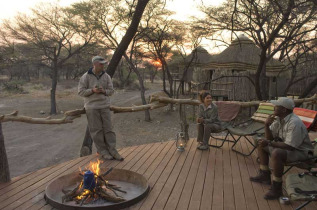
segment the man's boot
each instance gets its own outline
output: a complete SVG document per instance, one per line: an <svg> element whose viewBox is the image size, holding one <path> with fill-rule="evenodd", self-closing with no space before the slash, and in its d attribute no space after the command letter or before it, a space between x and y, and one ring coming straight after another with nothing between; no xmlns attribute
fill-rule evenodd
<svg viewBox="0 0 317 210"><path fill-rule="evenodd" d="M250 181L255 182L261 183L264 184L271 185L271 172L268 170L261 170L260 168L258 176L250 177Z"/></svg>
<svg viewBox="0 0 317 210"><path fill-rule="evenodd" d="M283 196L282 187L282 182L279 182L273 181L271 189L264 195L264 199L268 200L272 200L277 199L282 196Z"/></svg>
<svg viewBox="0 0 317 210"><path fill-rule="evenodd" d="M110 150L109 152L114 159L116 160L123 161L124 159L117 151L116 149L112 149L114 150Z"/></svg>

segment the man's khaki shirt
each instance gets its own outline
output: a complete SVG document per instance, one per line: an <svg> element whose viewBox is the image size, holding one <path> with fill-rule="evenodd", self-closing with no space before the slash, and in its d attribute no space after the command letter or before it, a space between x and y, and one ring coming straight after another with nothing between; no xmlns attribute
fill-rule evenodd
<svg viewBox="0 0 317 210"><path fill-rule="evenodd" d="M281 138L284 143L298 150L307 151L312 151L313 147L311 142L306 128L304 124L300 118L296 115L293 112L281 120L278 116L277 119L271 124L270 129L272 132L274 138L278 137Z"/></svg>

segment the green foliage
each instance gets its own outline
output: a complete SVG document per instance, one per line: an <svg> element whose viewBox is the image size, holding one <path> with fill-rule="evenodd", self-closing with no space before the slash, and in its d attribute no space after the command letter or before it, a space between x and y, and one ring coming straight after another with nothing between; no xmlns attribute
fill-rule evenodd
<svg viewBox="0 0 317 210"><path fill-rule="evenodd" d="M23 87L22 87L24 83L23 81L13 80L12 81L4 82L3 85L3 90L8 92L11 93L24 93L24 91Z"/></svg>
<svg viewBox="0 0 317 210"><path fill-rule="evenodd" d="M43 84L33 84L32 87L32 89L37 90L45 90L46 89Z"/></svg>

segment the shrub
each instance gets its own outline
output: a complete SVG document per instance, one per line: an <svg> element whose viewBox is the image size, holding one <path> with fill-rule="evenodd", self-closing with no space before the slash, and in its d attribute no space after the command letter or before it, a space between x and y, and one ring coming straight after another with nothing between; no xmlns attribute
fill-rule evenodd
<svg viewBox="0 0 317 210"><path fill-rule="evenodd" d="M23 86L23 82L22 81L14 80L10 80L12 81L4 82L3 85L3 90L11 93L24 93L24 90L22 86Z"/></svg>

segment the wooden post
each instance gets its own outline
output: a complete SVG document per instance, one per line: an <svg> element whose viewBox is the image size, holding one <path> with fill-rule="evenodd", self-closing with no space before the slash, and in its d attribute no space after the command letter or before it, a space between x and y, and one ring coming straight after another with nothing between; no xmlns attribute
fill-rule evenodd
<svg viewBox="0 0 317 210"><path fill-rule="evenodd" d="M10 177L9 167L6 153L4 141L4 136L2 130L2 125L0 121L0 182L9 182L11 180Z"/></svg>

